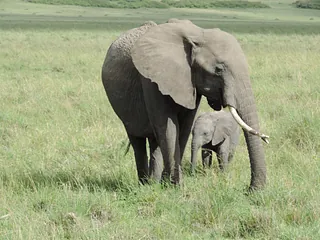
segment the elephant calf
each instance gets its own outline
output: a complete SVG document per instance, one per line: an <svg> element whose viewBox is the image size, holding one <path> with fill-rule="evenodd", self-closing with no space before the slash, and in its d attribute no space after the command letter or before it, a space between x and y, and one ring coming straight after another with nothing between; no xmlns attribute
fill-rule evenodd
<svg viewBox="0 0 320 240"><path fill-rule="evenodd" d="M198 149L202 146L202 162L204 167L212 165L212 151L216 152L216 154L219 164L219 168L223 171L231 160L234 154L235 149L238 144L240 131L240 127L239 126L230 113L222 110L223 111L218 111L209 113L205 113L199 116L195 122L192 132L192 138L191 171L194 172L196 166L197 154Z"/></svg>

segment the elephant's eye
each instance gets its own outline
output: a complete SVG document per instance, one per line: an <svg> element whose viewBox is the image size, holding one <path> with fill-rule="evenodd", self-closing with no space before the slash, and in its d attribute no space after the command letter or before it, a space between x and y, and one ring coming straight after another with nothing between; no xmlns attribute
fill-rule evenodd
<svg viewBox="0 0 320 240"><path fill-rule="evenodd" d="M215 74L218 75L222 75L222 74L224 70L224 65L222 64L217 64L215 67Z"/></svg>

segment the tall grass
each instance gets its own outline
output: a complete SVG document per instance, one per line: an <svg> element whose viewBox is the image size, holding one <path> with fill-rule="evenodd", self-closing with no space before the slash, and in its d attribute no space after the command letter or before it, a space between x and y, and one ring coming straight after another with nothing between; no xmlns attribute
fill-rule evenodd
<svg viewBox="0 0 320 240"><path fill-rule="evenodd" d="M268 174L268 183L266 189L249 196L244 194L250 179L250 166L243 137L227 173L219 175L216 164L213 169L203 172L199 171L195 177L189 176L190 146L186 150L183 161L184 173L184 184L179 188L164 188L160 185L138 186L132 149L124 156L127 138L122 125L109 104L100 79L101 66L108 46L123 30L80 29L64 30L45 28L16 29L0 29L0 200L0 239L313 239L319 239L320 211L320 164L319 160L320 142L320 88L319 84L320 38L318 34L253 33L233 32L241 43L248 59L262 130L271 136L270 145L265 146ZM203 100L199 113L211 110Z"/></svg>

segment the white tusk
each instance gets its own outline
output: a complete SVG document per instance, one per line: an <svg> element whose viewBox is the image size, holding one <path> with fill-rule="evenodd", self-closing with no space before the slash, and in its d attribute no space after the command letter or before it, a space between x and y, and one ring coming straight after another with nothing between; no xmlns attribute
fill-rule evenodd
<svg viewBox="0 0 320 240"><path fill-rule="evenodd" d="M257 131L252 128L245 123L238 114L235 108L228 106L229 110L233 117L236 121L243 129L252 134L255 135L259 136L262 140L268 144L269 144L269 136L268 136Z"/></svg>

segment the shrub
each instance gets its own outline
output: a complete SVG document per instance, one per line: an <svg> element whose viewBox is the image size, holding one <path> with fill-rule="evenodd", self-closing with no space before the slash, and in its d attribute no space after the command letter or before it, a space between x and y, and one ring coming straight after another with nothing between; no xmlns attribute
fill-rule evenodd
<svg viewBox="0 0 320 240"><path fill-rule="evenodd" d="M319 9L320 11L320 0L306 0L304 1L297 1L293 3L297 8L304 8L315 9Z"/></svg>
<svg viewBox="0 0 320 240"><path fill-rule="evenodd" d="M268 8L269 6L265 4L260 2L238 1L228 1L206 0L199 1L195 0L178 0L180 1L172 0L163 0L159 1L153 0L100 0L28 0L28 1L37 3L52 4L76 5L88 7L88 6L95 7L120 8L167 8L171 7L182 8Z"/></svg>
<svg viewBox="0 0 320 240"><path fill-rule="evenodd" d="M167 8L170 7L166 4L162 2L150 0L132 0L128 1L124 0L112 0L108 1L104 0L29 0L30 2L47 4L60 5L75 5L89 7L96 7L117 8Z"/></svg>
<svg viewBox="0 0 320 240"><path fill-rule="evenodd" d="M259 2L239 1L225 1L205 0L201 1L187 0L182 0L178 1L172 0L164 0L162 1L170 6L180 8L269 8L269 6L263 3Z"/></svg>

